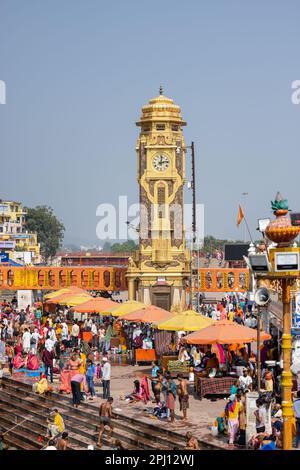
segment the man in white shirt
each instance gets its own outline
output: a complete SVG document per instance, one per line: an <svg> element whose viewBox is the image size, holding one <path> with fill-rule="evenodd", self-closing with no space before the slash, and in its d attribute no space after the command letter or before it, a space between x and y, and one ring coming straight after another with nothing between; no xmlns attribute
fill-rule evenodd
<svg viewBox="0 0 300 470"><path fill-rule="evenodd" d="M250 327L248 328L252 328L252 323L253 323L251 318L250 315L247 315L246 319L245 320L245 326Z"/></svg>
<svg viewBox="0 0 300 470"><path fill-rule="evenodd" d="M248 371L247 369L243 369L243 375L239 377L239 386L243 391L246 390L252 390L252 378L249 376Z"/></svg>
<svg viewBox="0 0 300 470"><path fill-rule="evenodd" d="M36 354L40 337L39 333L37 328L36 327L34 331L31 335L31 350L33 354Z"/></svg>
<svg viewBox="0 0 300 470"><path fill-rule="evenodd" d="M64 322L61 324L62 328L61 335L62 341L66 341L68 338L68 325Z"/></svg>
<svg viewBox="0 0 300 470"><path fill-rule="evenodd" d="M102 326L101 326L98 333L99 333L99 349L101 353L104 349L105 341L105 335L106 331L104 327Z"/></svg>
<svg viewBox="0 0 300 470"><path fill-rule="evenodd" d="M142 333L142 331L140 327L135 325L134 326L133 334L132 338L133 336L133 341L134 341L136 337L140 336Z"/></svg>
<svg viewBox="0 0 300 470"><path fill-rule="evenodd" d="M73 324L71 332L72 346L74 347L78 346L78 338L80 330L79 326L76 321Z"/></svg>
<svg viewBox="0 0 300 470"><path fill-rule="evenodd" d="M22 338L22 344L23 352L25 353L29 353L30 349L30 345L31 335L27 328L25 328Z"/></svg>
<svg viewBox="0 0 300 470"><path fill-rule="evenodd" d="M44 450L57 450L55 446L55 444L54 440L51 439L48 443L48 444L47 448L46 446Z"/></svg>
<svg viewBox="0 0 300 470"><path fill-rule="evenodd" d="M91 326L92 340L92 346L93 348L97 348L97 343L98 333L97 326L94 320L93 321Z"/></svg>
<svg viewBox="0 0 300 470"><path fill-rule="evenodd" d="M253 314L251 317L251 328L256 328L257 326L257 320Z"/></svg>
<svg viewBox="0 0 300 470"><path fill-rule="evenodd" d="M45 342L45 349L47 349L50 353L54 348L54 344L52 340L51 341L50 337L48 337Z"/></svg>
<svg viewBox="0 0 300 470"><path fill-rule="evenodd" d="M55 331L52 327L48 333L50 339L51 339L53 343L54 345L57 341L56 334L55 335Z"/></svg>
<svg viewBox="0 0 300 470"><path fill-rule="evenodd" d="M104 356L102 360L102 367L101 372L102 372L103 392L103 399L108 399L110 396L110 384L111 370L111 366L106 356Z"/></svg>
<svg viewBox="0 0 300 470"><path fill-rule="evenodd" d="M214 308L211 313L211 316L212 320L217 321L217 312Z"/></svg>

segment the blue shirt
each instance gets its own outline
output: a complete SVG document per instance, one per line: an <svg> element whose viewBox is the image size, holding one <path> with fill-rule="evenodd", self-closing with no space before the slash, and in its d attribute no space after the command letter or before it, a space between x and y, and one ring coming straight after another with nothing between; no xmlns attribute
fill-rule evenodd
<svg viewBox="0 0 300 470"><path fill-rule="evenodd" d="M296 399L293 403L293 410L295 411L296 417L296 418L300 418L300 399Z"/></svg>
<svg viewBox="0 0 300 470"><path fill-rule="evenodd" d="M157 378L157 372L159 371L159 367L158 366L154 366L152 369L151 376L152 374L152 378Z"/></svg>
<svg viewBox="0 0 300 470"><path fill-rule="evenodd" d="M267 444L263 444L261 448L259 449L262 450L276 450L276 445L275 441L271 441L271 442Z"/></svg>
<svg viewBox="0 0 300 470"><path fill-rule="evenodd" d="M88 365L86 376L88 377L92 377L94 376L96 372L96 368L95 365L90 365L89 367Z"/></svg>

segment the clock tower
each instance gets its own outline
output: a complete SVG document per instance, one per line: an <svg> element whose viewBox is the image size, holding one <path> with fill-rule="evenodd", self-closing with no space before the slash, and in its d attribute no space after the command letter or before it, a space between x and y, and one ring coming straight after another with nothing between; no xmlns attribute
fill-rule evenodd
<svg viewBox="0 0 300 470"><path fill-rule="evenodd" d="M185 162L186 148L182 128L186 125L181 116L181 110L172 100L163 95L162 88L158 97L151 99L147 105L143 107L141 117L137 124L140 128L140 132L136 147L137 157L137 178L139 185L140 218L139 235L139 248L129 262L127 274L128 283L129 299L137 299L147 304L153 304L169 310L174 307L181 308L185 307L185 288L189 278L189 254L185 248L185 236L183 216L183 188L185 181Z"/></svg>

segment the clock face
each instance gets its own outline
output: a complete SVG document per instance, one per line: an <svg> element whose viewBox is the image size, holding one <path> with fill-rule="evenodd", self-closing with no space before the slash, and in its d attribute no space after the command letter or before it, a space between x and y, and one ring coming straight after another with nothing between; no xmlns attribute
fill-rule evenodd
<svg viewBox="0 0 300 470"><path fill-rule="evenodd" d="M158 154L160 155L156 155L153 159L153 166L156 171L164 171L168 168L170 164L170 160L168 156L163 154Z"/></svg>

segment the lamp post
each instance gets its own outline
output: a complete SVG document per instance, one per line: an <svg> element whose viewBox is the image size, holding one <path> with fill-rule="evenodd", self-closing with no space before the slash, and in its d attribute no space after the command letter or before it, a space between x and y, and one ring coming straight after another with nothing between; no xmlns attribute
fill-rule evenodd
<svg viewBox="0 0 300 470"><path fill-rule="evenodd" d="M283 363L283 369L281 382L282 388L282 403L283 425L283 450L289 450L292 448L292 421L293 415L292 392L292 386L291 359L292 342L291 331L291 313L290 309L291 297L291 279L287 276L282 279L282 291L283 313L283 328L282 341Z"/></svg>
<svg viewBox="0 0 300 470"><path fill-rule="evenodd" d="M265 288L259 288L255 293L254 299L257 306L257 378L258 386L257 384L258 392L260 392L261 380L261 370L260 349L261 337L260 332L261 320L261 316L262 308L266 306L270 300L270 295L269 291Z"/></svg>
<svg viewBox="0 0 300 470"><path fill-rule="evenodd" d="M272 203L272 209L277 219L272 221L263 229L268 240L273 241L273 246L269 244L265 252L258 255L251 255L247 260L250 264L250 269L254 272L256 272L257 280L275 280L280 281L282 288L283 316L282 350L283 360L283 369L281 377L282 403L283 429L283 450L292 450L292 424L293 414L292 391L291 354L292 347L291 326L291 284L300 278L300 249L292 244L293 240L300 234L300 228L292 225L287 215L289 211L287 200L282 198L281 194L278 192L275 199Z"/></svg>
<svg viewBox="0 0 300 470"><path fill-rule="evenodd" d="M261 308L262 307L258 306L257 315L257 389L258 393L260 392L261 380L261 369L260 350L260 330L261 312Z"/></svg>

